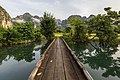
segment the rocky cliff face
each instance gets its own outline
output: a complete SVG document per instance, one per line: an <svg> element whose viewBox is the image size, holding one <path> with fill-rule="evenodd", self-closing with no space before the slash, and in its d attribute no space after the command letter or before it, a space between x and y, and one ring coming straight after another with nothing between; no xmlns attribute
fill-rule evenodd
<svg viewBox="0 0 120 80"><path fill-rule="evenodd" d="M5 28L12 27L11 17L10 16L5 9L0 6L0 28L1 26Z"/></svg>

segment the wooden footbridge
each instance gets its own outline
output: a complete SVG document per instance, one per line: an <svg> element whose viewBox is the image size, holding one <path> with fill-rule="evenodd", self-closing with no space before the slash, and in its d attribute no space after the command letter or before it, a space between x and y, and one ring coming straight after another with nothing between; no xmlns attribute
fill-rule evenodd
<svg viewBox="0 0 120 80"><path fill-rule="evenodd" d="M93 79L88 72L83 66L77 58L72 52L68 45L67 44L63 39L57 38L55 39L54 39L44 53L45 54L41 57L43 58L39 60L29 77L28 80L93 80Z"/></svg>

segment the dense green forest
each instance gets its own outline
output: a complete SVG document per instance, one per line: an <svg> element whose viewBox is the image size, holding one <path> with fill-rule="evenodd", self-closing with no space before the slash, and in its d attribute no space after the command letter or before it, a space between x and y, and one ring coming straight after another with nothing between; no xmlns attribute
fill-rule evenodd
<svg viewBox="0 0 120 80"><path fill-rule="evenodd" d="M34 29L32 23L31 22L27 22L23 24L17 24L15 25L11 28L4 28L0 27L0 43L2 43L2 45L8 45L17 44L25 42L29 42L30 41L39 38L37 37L41 37L41 32L40 34L39 29Z"/></svg>
<svg viewBox="0 0 120 80"><path fill-rule="evenodd" d="M26 22L21 24L16 23L12 26L14 27L6 28L0 27L0 42L1 46L11 45L16 44L26 43L36 41L41 41L43 39L48 39L46 40L53 38L54 35L53 34L55 31L56 22L55 21L55 17L54 19L52 15L45 12L42 18L40 24L42 24L38 27L36 28L32 27L34 26L34 23L29 21L30 22Z"/></svg>
<svg viewBox="0 0 120 80"><path fill-rule="evenodd" d="M120 12L114 11L111 10L111 7L106 7L108 8L104 8L104 9L106 13L107 14L99 14L93 17L92 19L88 20L83 20L79 18L75 17L69 19L68 21L70 25L67 28L66 26L65 32L66 30L66 34L64 34L64 38L71 40L75 41L73 42L82 43L86 43L88 42L97 40L100 44L100 45L105 46L107 43L108 47L112 45L116 45L119 40L119 35L118 35L120 32L120 24L119 26L120 18Z"/></svg>
<svg viewBox="0 0 120 80"><path fill-rule="evenodd" d="M45 12L40 22L40 26L36 28L32 27L34 26L34 23L29 21L25 23L19 24L14 24L13 27L7 28L0 27L0 44L4 46L4 45L8 45L24 43L35 41L42 41L40 40L45 39L49 40L54 38L55 37L54 34L56 32L63 33L63 36L62 36L64 39L71 40L77 43L87 43L91 41L98 40L101 45L105 45L109 43L109 45L115 45L119 40L119 35L118 35L120 32L120 23L119 25L120 19L120 12L114 11L111 10L111 7L107 7L109 8L104 8L106 14L99 14L95 16L91 19L87 20L84 20L75 16L68 19L68 24L70 25L66 27L58 30L58 28L56 24L55 18L50 14Z"/></svg>

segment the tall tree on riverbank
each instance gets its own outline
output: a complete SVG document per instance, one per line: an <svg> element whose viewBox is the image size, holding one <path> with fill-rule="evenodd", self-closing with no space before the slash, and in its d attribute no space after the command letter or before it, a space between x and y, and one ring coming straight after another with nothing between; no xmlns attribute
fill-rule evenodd
<svg viewBox="0 0 120 80"><path fill-rule="evenodd" d="M94 18L89 21L89 29L90 27L93 31L93 34L94 32L99 39L99 41L101 45L107 47L104 45L110 44L108 45L112 45L116 43L115 42L117 38L117 31L116 33L117 26L116 26L112 23L116 21L114 20L115 18L114 16L114 19L111 17L116 15L111 15L111 16L108 14L102 14L104 15L98 14L98 15L94 17ZM108 12L109 8L108 9L106 7L105 11L106 10L106 8Z"/></svg>
<svg viewBox="0 0 120 80"><path fill-rule="evenodd" d="M19 25L14 28L21 34L21 39L24 40L32 40L34 38L34 34L33 31L34 33L33 23L31 22L27 22L22 25Z"/></svg>
<svg viewBox="0 0 120 80"><path fill-rule="evenodd" d="M115 11L113 11L112 12L111 7L108 7L103 9L107 12L107 16L110 17L111 21L112 19L112 25L116 26L117 28L116 32L120 33L120 10L119 12Z"/></svg>
<svg viewBox="0 0 120 80"><path fill-rule="evenodd" d="M86 34L87 34L87 26L86 26L84 21L81 19L77 17L74 17L69 19L69 23L72 27L73 25L74 31L73 40L77 42L82 42L83 43L88 41L88 38Z"/></svg>
<svg viewBox="0 0 120 80"><path fill-rule="evenodd" d="M41 23L41 30L42 34L47 38L45 39L51 39L54 35L55 30L56 28L55 29L56 23L55 18L50 14L45 12L42 18Z"/></svg>

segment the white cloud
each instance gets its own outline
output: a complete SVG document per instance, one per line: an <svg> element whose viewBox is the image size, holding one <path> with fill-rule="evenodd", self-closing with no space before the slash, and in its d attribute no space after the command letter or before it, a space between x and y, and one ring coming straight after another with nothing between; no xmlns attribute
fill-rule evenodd
<svg viewBox="0 0 120 80"><path fill-rule="evenodd" d="M42 16L45 11L53 13L56 18L64 19L73 14L78 14L84 16L90 16L88 15L93 14L104 13L104 8L110 6L114 9L112 10L119 10L120 8L120 4L119 6L120 0L99 0L101 1L97 0L0 0L0 5L8 11L12 17L14 17L18 15L22 14L26 12L29 12L34 15L36 14L40 16Z"/></svg>

